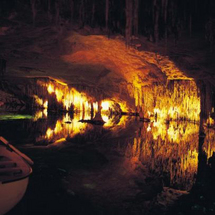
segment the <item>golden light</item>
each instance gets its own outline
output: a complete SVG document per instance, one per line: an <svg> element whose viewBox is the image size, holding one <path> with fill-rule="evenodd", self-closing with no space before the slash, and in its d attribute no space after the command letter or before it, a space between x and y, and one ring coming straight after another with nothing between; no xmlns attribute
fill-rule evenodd
<svg viewBox="0 0 215 215"><path fill-rule="evenodd" d="M46 109L47 107L48 109L48 102L46 99L45 101L37 96L38 95L34 95L35 103L41 107Z"/></svg>
<svg viewBox="0 0 215 215"><path fill-rule="evenodd" d="M147 132L151 131L151 128L150 123L147 128Z"/></svg>
<svg viewBox="0 0 215 215"><path fill-rule="evenodd" d="M43 106L43 100L36 95L34 95L35 101L38 105Z"/></svg>
<svg viewBox="0 0 215 215"><path fill-rule="evenodd" d="M103 122L104 120L106 127L109 121L110 121L108 116L103 114L101 115L103 120Z"/></svg>
<svg viewBox="0 0 215 215"><path fill-rule="evenodd" d="M47 109L43 109L45 110L40 110L35 113L34 118L33 120L36 121L39 119L43 118L47 118L48 114L48 113Z"/></svg>
<svg viewBox="0 0 215 215"><path fill-rule="evenodd" d="M210 114L207 120L206 119L206 123L209 127L210 126L214 124L214 120L215 119L211 118Z"/></svg>
<svg viewBox="0 0 215 215"><path fill-rule="evenodd" d="M93 110L96 112L98 112L98 102L94 102L93 105Z"/></svg>
<svg viewBox="0 0 215 215"><path fill-rule="evenodd" d="M48 83L48 88L47 89L50 95L51 94L54 92L54 85L50 83L49 85Z"/></svg>
<svg viewBox="0 0 215 215"><path fill-rule="evenodd" d="M34 119L32 120L36 121L41 118L43 118L43 112L41 111L37 111L34 116Z"/></svg>
<svg viewBox="0 0 215 215"><path fill-rule="evenodd" d="M111 102L109 101L102 101L101 106L103 111L108 111L111 105Z"/></svg>
<svg viewBox="0 0 215 215"><path fill-rule="evenodd" d="M67 112L63 117L62 119L58 119L55 124L54 128L48 128L45 135L40 137L39 140L46 140L49 142L55 142L56 144L56 141L63 138L66 139L67 137L72 138L76 136L78 134L82 134L86 132L88 130L92 128L92 125L90 125L86 123L79 122L79 121L81 117L80 114L82 113L78 113L74 114L74 116L73 120Z"/></svg>
<svg viewBox="0 0 215 215"><path fill-rule="evenodd" d="M127 149L125 153L130 163L126 165L134 166L133 167L134 170L136 168L136 164L141 163L152 171L156 171L157 174L168 173L170 178L170 186L173 185L174 186L178 184L184 187L180 189L184 189L189 190L192 186L195 181L195 174L197 173L198 165L198 140L199 126L193 123L183 122L179 124L173 121L168 125L160 122L151 127L150 124L142 128L141 132L137 132L135 137L128 143ZM130 171L133 171L131 167Z"/></svg>
<svg viewBox="0 0 215 215"><path fill-rule="evenodd" d="M49 129L46 131L46 133L45 137L48 139L52 138L53 134L53 130L51 128L47 128Z"/></svg>
<svg viewBox="0 0 215 215"><path fill-rule="evenodd" d="M146 87L143 94L138 94L140 98L139 99L144 101L141 108L145 111L144 116L149 117L153 120L153 117L160 121L172 120L176 120L180 119L187 120L195 122L199 121L200 113L200 97L197 86L195 82L190 80L171 80L167 86L158 85L151 87Z"/></svg>
<svg viewBox="0 0 215 215"><path fill-rule="evenodd" d="M51 97L56 98L57 102L62 105L63 108L68 111L72 106L72 111L74 107L75 112L76 111L85 111L85 110L89 112L91 108L91 104L89 101L93 100L92 99L91 97L82 92L83 93L78 92L76 89L72 88L70 88L67 84L60 81L56 79L53 80L49 80L48 82L38 81L37 83L41 86L46 88L48 93ZM37 98L38 102L37 103L41 105L42 101L39 101ZM94 105L93 105L94 109L99 109ZM45 106L49 105L46 102Z"/></svg>
<svg viewBox="0 0 215 215"><path fill-rule="evenodd" d="M48 101L45 101L43 105L43 106L46 110L48 107Z"/></svg>

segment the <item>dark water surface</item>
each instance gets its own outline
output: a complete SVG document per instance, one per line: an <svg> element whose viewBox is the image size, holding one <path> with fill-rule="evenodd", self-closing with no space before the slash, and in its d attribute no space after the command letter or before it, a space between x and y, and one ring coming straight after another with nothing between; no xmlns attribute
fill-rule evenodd
<svg viewBox="0 0 215 215"><path fill-rule="evenodd" d="M101 126L77 122L81 117L77 114L73 116L68 114L52 115L40 111L35 114L17 114L1 113L0 120L0 136L3 136L18 148L32 158L35 163L27 192L21 203L12 210L8 215L21 214L27 215L36 214L135 214L150 213L155 214L161 210L165 210L168 205L179 196L190 190L195 182L198 173L199 137L199 128L198 124L180 121L165 123L160 121L147 123L141 122L138 119L126 116L116 116L110 119L106 116L102 117L107 123ZM211 156L215 148L214 131L208 128L202 149L207 159Z"/></svg>

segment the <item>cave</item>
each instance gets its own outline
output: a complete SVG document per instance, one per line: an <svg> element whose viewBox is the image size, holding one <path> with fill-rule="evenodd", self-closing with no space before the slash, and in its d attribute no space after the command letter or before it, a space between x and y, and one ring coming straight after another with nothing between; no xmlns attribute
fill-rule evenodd
<svg viewBox="0 0 215 215"><path fill-rule="evenodd" d="M211 0L99 0L0 0L0 7L0 215L72 214L77 215L133 215L146 214L151 215L214 214L215 208L214 186L215 158L215 1ZM23 159L29 161L32 169L26 189L19 201L8 209L3 210L6 196L8 204L13 201L11 195L19 195L14 189L5 191L5 184L1 179L9 177L9 173L4 170L6 162L1 142L11 151L15 150ZM17 168L16 164L7 168Z"/></svg>

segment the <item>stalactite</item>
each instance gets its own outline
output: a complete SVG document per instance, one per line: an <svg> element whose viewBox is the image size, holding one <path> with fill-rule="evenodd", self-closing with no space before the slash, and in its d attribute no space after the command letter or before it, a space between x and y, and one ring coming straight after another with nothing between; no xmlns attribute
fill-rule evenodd
<svg viewBox="0 0 215 215"><path fill-rule="evenodd" d="M48 7L47 11L50 24L52 21L52 17L51 4L51 0L48 0Z"/></svg>
<svg viewBox="0 0 215 215"><path fill-rule="evenodd" d="M70 17L71 20L69 21L73 22L74 16L74 0L70 0L70 12L71 16L70 14L71 18Z"/></svg>
<svg viewBox="0 0 215 215"><path fill-rule="evenodd" d="M126 0L126 27L125 31L126 45L129 45L130 43L132 32L132 9L133 3L132 5L132 0Z"/></svg>
<svg viewBox="0 0 215 215"><path fill-rule="evenodd" d="M158 0L154 0L153 3L153 10L154 26L154 35L155 43L157 43L159 38L159 21L160 9L159 2Z"/></svg>
<svg viewBox="0 0 215 215"><path fill-rule="evenodd" d="M214 104L213 102L214 88L209 82L205 81L199 81L198 84L199 89L200 93L201 101L201 112L200 117L201 115L200 127L200 131L204 132L204 125L210 126L214 125Z"/></svg>
<svg viewBox="0 0 215 215"><path fill-rule="evenodd" d="M33 24L35 27L35 22L37 11L36 5L37 1L38 0L30 0L31 4L32 14Z"/></svg>
<svg viewBox="0 0 215 215"><path fill-rule="evenodd" d="M106 32L108 32L108 27L109 13L109 0L106 0L105 11L105 24Z"/></svg>
<svg viewBox="0 0 215 215"><path fill-rule="evenodd" d="M139 0L134 0L134 11L133 15L134 13L133 17L133 21L134 31L134 35L137 36L138 34L138 27L139 21L138 23L139 19L138 21L139 17Z"/></svg>
<svg viewBox="0 0 215 215"><path fill-rule="evenodd" d="M85 22L84 17L85 19L84 15L85 11L84 10L84 0L81 0L79 8L79 22L81 27L85 26L84 25L84 20Z"/></svg>
<svg viewBox="0 0 215 215"><path fill-rule="evenodd" d="M59 25L60 19L60 4L59 0L56 0L55 3L55 22L56 26Z"/></svg>
<svg viewBox="0 0 215 215"><path fill-rule="evenodd" d="M193 23L192 19L192 15L190 13L189 20L189 34L191 38L192 36L192 24L193 26L192 21Z"/></svg>
<svg viewBox="0 0 215 215"><path fill-rule="evenodd" d="M198 95L198 90L194 82L190 81L176 80L170 80L167 86L160 85L154 86L150 88L146 88L143 94L143 98L144 102L143 106L144 112L149 112L153 115L156 114L158 118L160 117L164 119L184 119L194 121L199 121L200 103L200 99Z"/></svg>
<svg viewBox="0 0 215 215"><path fill-rule="evenodd" d="M92 7L92 14L91 21L91 25L94 26L95 18L95 0L93 0Z"/></svg>
<svg viewBox="0 0 215 215"><path fill-rule="evenodd" d="M165 44L167 47L167 41L168 37L167 30L167 14L168 10L167 12L168 6L168 0L163 0L162 3L163 12L164 26L164 30Z"/></svg>

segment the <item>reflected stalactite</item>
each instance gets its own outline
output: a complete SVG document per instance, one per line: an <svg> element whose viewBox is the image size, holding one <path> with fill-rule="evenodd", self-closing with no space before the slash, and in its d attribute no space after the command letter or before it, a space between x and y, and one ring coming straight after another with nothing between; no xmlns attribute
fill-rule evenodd
<svg viewBox="0 0 215 215"><path fill-rule="evenodd" d="M84 134L86 131L91 129L91 127L90 125L79 122L79 121L82 116L79 114L74 115L73 117L67 113L68 114L66 114L55 121L55 123L54 123L46 129L45 134L37 138L37 142L42 141L49 143L52 143L57 141L60 139L65 138L63 139L72 138L74 137L78 134Z"/></svg>
<svg viewBox="0 0 215 215"><path fill-rule="evenodd" d="M136 133L129 134L129 138L124 138L124 142L125 154L129 161L129 171L134 171L140 164L148 168L151 172L164 178L165 185L176 188L189 190L195 181L195 176L197 173L197 181L204 177L204 172L208 164L208 159L212 156L215 149L215 131L212 129L214 121L214 105L212 101L213 95L213 87L203 82L198 82L198 88L194 81L190 80L170 80L166 86L157 83L150 87L144 86L138 86L133 88L133 96L135 103L136 109L141 119L147 118L151 120L147 124L143 123L136 129ZM50 119L49 113L59 113L61 117L53 119L49 122L44 124L40 133L36 138L36 142L48 144L62 142L62 140L79 141L87 141L86 133L93 140L98 137L101 138L104 130L110 130L113 137L119 135L122 130L127 128L128 116L120 117L122 112L129 112L124 102L117 100L116 98L104 99L99 90L93 95L89 95L55 80L37 80L37 84L41 87L35 91L34 101L42 110L36 113L34 119L34 124L43 120L48 122ZM104 121L103 127L94 127L94 125L82 122L97 121ZM93 136L89 132L94 132Z"/></svg>
<svg viewBox="0 0 215 215"><path fill-rule="evenodd" d="M166 125L159 130L160 126L156 127L152 126L151 131L147 125L137 131L136 137L134 137L133 141L129 143L126 152L126 156L131 158L131 163L139 161L157 175L159 175L165 178L164 180L169 182L165 185L167 186L176 187L174 188L189 190L192 186L195 180L195 175L197 171L198 159L198 125L189 123L180 123L180 127L176 122L170 122L169 129ZM174 127L174 133L168 132ZM176 138L174 137L176 134Z"/></svg>
<svg viewBox="0 0 215 215"><path fill-rule="evenodd" d="M211 145L212 142L214 147L214 141L213 137L214 131L214 130L210 129L204 125L212 124L212 120L210 116L214 108L213 109L212 98L212 88L210 84L211 83L205 83L204 81L200 81L199 80L198 85L200 89L201 105L200 119L199 132L198 159L197 183L200 183L205 180L206 174L207 176L208 163L208 159L213 155L214 149Z"/></svg>
<svg viewBox="0 0 215 215"><path fill-rule="evenodd" d="M93 125L89 123L84 123L82 122L83 116L83 112L75 113L74 115L67 113L62 113L62 115L58 115L58 118L52 118L52 116L48 116L47 110L45 109L46 110L41 110L36 112L34 117L33 120L39 123L41 119L42 120L46 120L47 123L43 130L43 135L41 135L36 138L36 142L38 143L47 144L55 142L62 138L67 139L71 139L75 137L77 135L84 135L93 128ZM116 130L120 128L125 128L125 122L127 121L125 115L121 120L121 115L113 115L112 117L105 112L100 112L99 118L95 118L97 117L99 113L98 111L93 119L95 120L95 119L104 121L104 128L111 128L113 132L114 131L118 131ZM86 115L86 111L84 117L86 120L91 117L90 115Z"/></svg>
<svg viewBox="0 0 215 215"><path fill-rule="evenodd" d="M201 124L200 126L199 134L199 138L198 155L198 164L197 179L197 183L201 182L205 178L207 169L207 155L205 151L203 150L203 146L205 139L205 133L201 131Z"/></svg>
<svg viewBox="0 0 215 215"><path fill-rule="evenodd" d="M206 134L205 138L204 145L203 143L202 150L206 153L208 158L212 157L212 156L215 151L215 130L210 128L207 128L205 131L205 136Z"/></svg>

